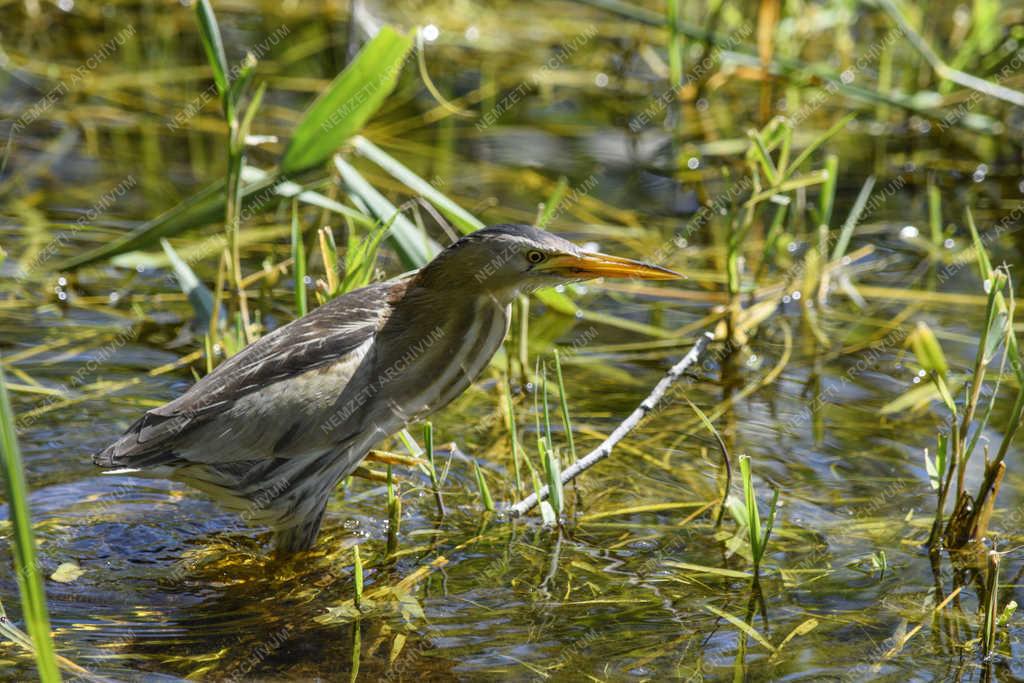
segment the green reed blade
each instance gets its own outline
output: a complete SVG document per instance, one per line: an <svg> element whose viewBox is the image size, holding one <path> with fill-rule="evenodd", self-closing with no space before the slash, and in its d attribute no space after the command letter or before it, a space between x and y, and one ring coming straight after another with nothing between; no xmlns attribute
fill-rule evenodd
<svg viewBox="0 0 1024 683"><path fill-rule="evenodd" d="M485 224L460 206L428 182L364 137L357 134L352 140L353 146L357 152L374 163L435 206L464 234L483 228Z"/></svg>
<svg viewBox="0 0 1024 683"><path fill-rule="evenodd" d="M775 164L771 157L763 138L757 130L748 130L748 137L754 142L750 147L749 153L755 158L762 170L766 178L769 187L775 187L781 179Z"/></svg>
<svg viewBox="0 0 1024 683"><path fill-rule="evenodd" d="M516 491L521 498L523 494L523 489L521 473L519 449L517 433L517 424L515 416L510 383L506 379L505 386L508 417L507 427L509 432L511 444Z"/></svg>
<svg viewBox="0 0 1024 683"><path fill-rule="evenodd" d="M965 211L965 218L971 235L977 258L980 276L984 280L989 280L993 269L983 242L980 235L970 207L967 207Z"/></svg>
<svg viewBox="0 0 1024 683"><path fill-rule="evenodd" d="M985 603L983 610L982 640L983 652L986 656L992 651L995 645L996 628L999 614L998 601L1000 562L1000 554L995 551L989 551L987 558L987 574L986 578Z"/></svg>
<svg viewBox="0 0 1024 683"><path fill-rule="evenodd" d="M437 471L434 447L434 436L432 423L428 421L423 425L424 439L424 445L428 462L428 473L439 514L442 518L446 515L446 511L443 500L443 496L440 487L440 482Z"/></svg>
<svg viewBox="0 0 1024 683"><path fill-rule="evenodd" d="M257 88L246 108L239 128L238 137L243 143L250 134L251 126L256 113L260 107L266 90L266 82L261 82Z"/></svg>
<svg viewBox="0 0 1024 683"><path fill-rule="evenodd" d="M875 183L875 176L869 176L862 187L847 218L842 227L831 256L831 261L837 261L845 255L854 231L869 200Z"/></svg>
<svg viewBox="0 0 1024 683"><path fill-rule="evenodd" d="M398 491L398 486L394 480L392 465L389 463L387 466L387 492L388 514L389 523L388 525L386 551L389 556L393 555L398 549L398 538L401 520L401 498Z"/></svg>
<svg viewBox="0 0 1024 683"><path fill-rule="evenodd" d="M487 483L479 466L478 462L474 458L474 472L479 492L483 506L489 512L493 512L495 508L494 502Z"/></svg>
<svg viewBox="0 0 1024 683"><path fill-rule="evenodd" d="M45 683L61 680L58 668L43 584L40 576L28 499L28 487L16 434L14 414L10 403L3 372L0 368L0 460L8 493L9 513L13 529L14 540L13 547L14 563L27 631L31 638L40 679Z"/></svg>
<svg viewBox="0 0 1024 683"><path fill-rule="evenodd" d="M372 227L377 223L373 218L353 208L343 205L321 193L289 180L283 176L276 176L276 183L272 188L272 192L284 198L297 198L300 202L323 209L341 215L358 225ZM242 180L249 184L265 183L275 179L275 174L251 165L244 165L242 173ZM329 181L310 181L307 187L312 187Z"/></svg>
<svg viewBox="0 0 1024 683"><path fill-rule="evenodd" d="M744 503L747 516L747 524L752 556L756 568L760 554L761 540L761 526L756 497L753 484L749 455L739 455L739 461L744 493Z"/></svg>
<svg viewBox="0 0 1024 683"><path fill-rule="evenodd" d="M353 569L355 594L354 598L354 602L357 607L361 604L364 586L364 573L359 546L354 544L353 548L354 556L354 565Z"/></svg>
<svg viewBox="0 0 1024 683"><path fill-rule="evenodd" d="M698 417L701 421L706 429L710 432L716 441L723 460L724 467L726 474L726 478L721 498L721 504L715 520L716 527L721 522L726 508L726 503L729 497L731 488L732 474L731 462L726 444L720 433L705 413L687 397L682 396L691 409Z"/></svg>
<svg viewBox="0 0 1024 683"><path fill-rule="evenodd" d="M347 191L356 196L364 203L369 211L378 221L391 222L391 227L387 234L389 241L397 251L404 265L408 268L417 268L423 266L440 251L440 246L420 231L413 222L403 214L379 192L352 166L339 156L335 156L335 163Z"/></svg>
<svg viewBox="0 0 1024 683"><path fill-rule="evenodd" d="M308 311L308 306L306 282L306 256L298 210L298 200L293 198L291 208L291 254L293 262L293 282L295 309L297 317L305 316Z"/></svg>
<svg viewBox="0 0 1024 683"><path fill-rule="evenodd" d="M318 230L317 234L320 248L321 257L327 284L327 299L334 298L339 293L340 281L338 277L338 262L337 247L333 232L330 226L324 226Z"/></svg>
<svg viewBox="0 0 1024 683"><path fill-rule="evenodd" d="M571 420L563 378L559 351L555 348L554 355L556 374L560 404L560 408L563 420L563 424L572 462L576 461L577 457Z"/></svg>
<svg viewBox="0 0 1024 683"><path fill-rule="evenodd" d="M552 448L542 447L542 456L544 460L549 492L549 501L556 515L561 515L564 509L564 497L563 486L561 480L561 463L556 449Z"/></svg>
<svg viewBox="0 0 1024 683"><path fill-rule="evenodd" d="M820 195L819 218L819 224L827 227L831 225L831 219L835 202L838 176L838 168L839 160L837 155L833 154L828 154L825 159L824 170L826 174L825 180L822 186Z"/></svg>
<svg viewBox="0 0 1024 683"><path fill-rule="evenodd" d="M362 128L394 88L413 43L412 33L404 34L385 24L304 113L280 162L281 173L290 174L314 167L325 162L354 134Z"/></svg>
<svg viewBox="0 0 1024 683"><path fill-rule="evenodd" d="M788 179L809 159L812 154L836 134L843 129L856 117L856 113L850 113L840 119L827 130L800 153L789 166L783 180Z"/></svg>
<svg viewBox="0 0 1024 683"><path fill-rule="evenodd" d="M378 225L368 234L350 244L344 256L345 272L340 284L339 293L345 293L369 284L372 279L377 262L376 257L380 244L390 230L397 213L388 222Z"/></svg>
<svg viewBox="0 0 1024 683"><path fill-rule="evenodd" d="M943 241L942 215L941 206L941 191L935 183L934 177L929 176L927 189L928 201L930 234L933 245L938 247L942 245Z"/></svg>
<svg viewBox="0 0 1024 683"><path fill-rule="evenodd" d="M196 14L200 32L201 41L209 63L212 69L214 82L218 91L222 97L227 93L229 85L227 60L224 49L219 28L213 9L208 0L200 0L196 4Z"/></svg>
<svg viewBox="0 0 1024 683"><path fill-rule="evenodd" d="M197 328L203 332L208 330L211 321L216 319L214 311L214 299L213 294L198 278L187 262L181 258L166 239L161 238L160 243L172 267L181 290L186 296L194 311Z"/></svg>

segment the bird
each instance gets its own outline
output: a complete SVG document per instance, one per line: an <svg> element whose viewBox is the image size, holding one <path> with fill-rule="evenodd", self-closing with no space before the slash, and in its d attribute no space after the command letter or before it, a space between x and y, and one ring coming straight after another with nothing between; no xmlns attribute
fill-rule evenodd
<svg viewBox="0 0 1024 683"><path fill-rule="evenodd" d="M95 464L110 473L130 473L179 481L204 492L226 509L238 513L246 523L264 525L272 529L273 551L281 555L307 551L315 546L328 500L338 483L349 476L377 443L448 405L474 382L500 347L510 326L511 304L519 293L605 276L667 281L683 276L661 266L585 250L550 232L527 225L503 224L480 229L458 239L420 269L340 295L303 316L268 333L226 360L179 397L144 414L113 443L92 456Z"/></svg>

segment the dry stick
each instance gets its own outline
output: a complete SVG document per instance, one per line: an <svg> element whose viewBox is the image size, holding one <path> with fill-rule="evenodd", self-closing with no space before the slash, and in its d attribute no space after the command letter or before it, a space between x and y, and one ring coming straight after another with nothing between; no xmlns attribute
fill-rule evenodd
<svg viewBox="0 0 1024 683"><path fill-rule="evenodd" d="M713 337L709 331L701 335L688 353L672 367L634 411L595 449L562 472L561 481L564 486L582 473L610 455L614 446L639 424L643 418L657 406L671 385L675 382L689 369L698 363ZM509 507L508 512L509 517L520 517L549 497L549 488L545 485L540 491Z"/></svg>

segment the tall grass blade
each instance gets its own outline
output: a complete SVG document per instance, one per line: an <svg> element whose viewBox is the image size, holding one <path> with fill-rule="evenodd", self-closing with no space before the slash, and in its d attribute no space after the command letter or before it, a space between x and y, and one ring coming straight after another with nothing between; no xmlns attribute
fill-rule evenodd
<svg viewBox="0 0 1024 683"><path fill-rule="evenodd" d="M336 213L357 224L367 227L373 227L375 221L369 216L357 210L339 203L321 193L305 187L282 176L278 176L277 181L271 190L276 194L285 198L297 198L300 202ZM248 165L243 167L242 176L243 181L250 184L265 183L275 178L274 174L254 166Z"/></svg>
<svg viewBox="0 0 1024 683"><path fill-rule="evenodd" d="M250 133L252 122L256 113L260 107L266 90L266 82L261 82L257 88L246 108L241 121L238 134L240 141L244 144ZM250 59L255 59L251 55L247 55L247 65ZM252 62L253 66L256 63ZM239 91L244 93L244 90Z"/></svg>
<svg viewBox="0 0 1024 683"><path fill-rule="evenodd" d="M561 464L553 442L551 427L547 372L546 366L543 366L541 374L544 430L543 435L539 440L540 453L550 493L549 498L553 509L556 515L561 515L564 509L564 498L561 480Z"/></svg>
<svg viewBox="0 0 1024 683"><path fill-rule="evenodd" d="M358 131L377 110L396 84L403 65L413 43L412 34L402 34L386 24L360 51L348 66L307 109L297 127L280 163L281 173L290 174L314 167L330 159L342 144Z"/></svg>
<svg viewBox="0 0 1024 683"><path fill-rule="evenodd" d="M726 444L720 433L705 413L687 397L683 396L685 400L701 421L706 429L712 434L718 444L720 453L722 457L726 474L726 479L721 497L721 503L716 519L716 526L720 523L726 508L726 503L730 494L732 477L732 471L730 458Z"/></svg>
<svg viewBox="0 0 1024 683"><path fill-rule="evenodd" d="M0 371L0 458L8 496L10 514L14 538L13 550L14 562L27 632L31 638L39 675L43 683L48 683L61 680L58 668L43 584L38 569L35 541L28 502L28 488L16 434L14 414L12 410L2 369Z"/></svg>
<svg viewBox="0 0 1024 683"><path fill-rule="evenodd" d="M295 310L298 317L306 315L308 311L306 280L306 256L298 210L298 199L293 199L291 207L291 254L293 262L293 279Z"/></svg>
<svg viewBox="0 0 1024 683"><path fill-rule="evenodd" d="M561 413L563 420L563 424L572 462L576 461L577 457L566 392L565 390L559 352L555 348L554 353L556 376L558 387Z"/></svg>
<svg viewBox="0 0 1024 683"><path fill-rule="evenodd" d="M227 179L221 179L153 219L146 222L118 238L59 263L55 268L60 271L70 271L127 252L156 246L161 237L171 237L190 229L209 224L223 219L226 196ZM268 176L266 180L241 187L242 211L264 206L275 193L273 189L274 179Z"/></svg>
<svg viewBox="0 0 1024 683"><path fill-rule="evenodd" d="M509 432L512 452L516 491L521 498L523 494L523 490L517 430L517 425L514 410L511 387L507 380L505 384L508 422L507 427Z"/></svg>
<svg viewBox="0 0 1024 683"><path fill-rule="evenodd" d="M355 591L354 598L354 603L358 608L361 604L364 586L364 574L360 551L358 545L353 545L354 557L354 566L353 570L354 576L354 587Z"/></svg>
<svg viewBox="0 0 1024 683"><path fill-rule="evenodd" d="M423 266L440 251L440 246L424 234L389 201L367 182L357 170L339 156L335 156L335 164L348 191L358 197L366 206L370 213L382 222L391 222L391 227L387 234L388 239L397 251L404 265L408 268L417 268Z"/></svg>
<svg viewBox="0 0 1024 683"><path fill-rule="evenodd" d="M495 509L493 498L489 490L489 487L477 462L474 458L474 473L483 506L489 512L493 512Z"/></svg>
<svg viewBox="0 0 1024 683"><path fill-rule="evenodd" d="M740 454L739 459L744 495L745 510L747 515L747 524L752 557L756 568L759 561L761 544L761 525L755 492L753 484L749 456Z"/></svg>
<svg viewBox="0 0 1024 683"><path fill-rule="evenodd" d="M219 94L223 97L229 88L227 59L225 53L218 24L212 7L209 0L199 0L196 5L196 12L201 41L209 63L213 72L213 79Z"/></svg>
<svg viewBox="0 0 1024 683"><path fill-rule="evenodd" d="M484 223L472 215L432 185L361 135L353 137L352 143L357 152L374 163L435 206L464 234L486 227Z"/></svg>
<svg viewBox="0 0 1024 683"><path fill-rule="evenodd" d="M339 295L340 281L338 277L338 262L337 247L331 226L325 226L318 230L317 234L327 287L327 299L331 299Z"/></svg>
<svg viewBox="0 0 1024 683"><path fill-rule="evenodd" d="M349 246L344 256L345 270L340 285L340 293L345 293L370 284L376 265L376 255L380 244L384 237L389 231L397 214L395 214L390 221L373 229L370 233L357 240Z"/></svg>
<svg viewBox="0 0 1024 683"><path fill-rule="evenodd" d="M388 463L387 470L387 496L389 524L388 524L386 549L389 556L393 555L398 550L398 537L400 528L401 516L401 498L398 492L398 487L394 480L392 465Z"/></svg>
<svg viewBox="0 0 1024 683"><path fill-rule="evenodd" d="M970 206L965 211L965 217L972 239L978 261L979 271L982 280L988 280L991 276L993 268L990 261L976 224Z"/></svg>
<svg viewBox="0 0 1024 683"><path fill-rule="evenodd" d="M444 518L446 511L440 486L440 482L437 470L434 446L434 437L432 423L428 421L424 425L424 446L426 451L430 478L433 492L437 506L439 515Z"/></svg>
<svg viewBox="0 0 1024 683"><path fill-rule="evenodd" d="M842 227L831 256L831 261L837 261L845 255L854 231L866 207L875 183L875 176L869 176L862 187L847 218Z"/></svg>
<svg viewBox="0 0 1024 683"><path fill-rule="evenodd" d="M564 510L564 495L563 486L561 480L561 464L557 451L553 448L549 448L545 445L542 445L542 454L549 492L549 498L551 506L556 515L561 515Z"/></svg>
<svg viewBox="0 0 1024 683"><path fill-rule="evenodd" d="M757 130L749 130L748 137L754 142L750 147L750 153L759 164L766 178L769 187L774 187L779 183L780 179L776 166L769 152L762 136Z"/></svg>
<svg viewBox="0 0 1024 683"><path fill-rule="evenodd" d="M824 133L816 139L798 155L787 169L784 179L788 179L795 172L809 159L812 154L836 134L843 129L856 117L856 113L850 113L840 119L835 123Z"/></svg>
<svg viewBox="0 0 1024 683"><path fill-rule="evenodd" d="M996 628L999 616L998 603L1000 556L997 551L989 551L987 558L986 597L986 602L984 606L982 636L983 653L986 657L995 647Z"/></svg>
<svg viewBox="0 0 1024 683"><path fill-rule="evenodd" d="M211 321L216 319L214 313L215 307L213 293L200 281L186 261L181 258L166 239L160 239L161 245L171 265L180 288L187 298L194 311L197 330L202 333L208 331Z"/></svg>
<svg viewBox="0 0 1024 683"><path fill-rule="evenodd" d="M934 178L930 177L927 188L929 215L929 221L931 240L934 246L938 247L942 245L943 241L942 215L941 204L941 191L935 183Z"/></svg>

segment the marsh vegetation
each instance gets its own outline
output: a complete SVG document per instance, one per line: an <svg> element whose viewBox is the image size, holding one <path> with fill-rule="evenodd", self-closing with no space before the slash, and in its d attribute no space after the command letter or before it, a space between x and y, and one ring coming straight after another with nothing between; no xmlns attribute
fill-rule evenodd
<svg viewBox="0 0 1024 683"><path fill-rule="evenodd" d="M1017 433L1024 411L1018 315L1024 107L1024 9L1012 2L779 1L365 2L151 4L29 1L0 4L0 274L0 439L5 487L0 519L0 679L127 679L139 672L203 680L413 679L692 680L1012 680L1021 676L1024 452ZM496 223L526 223L687 274L682 283L591 282L520 297L505 346L479 381L446 410L386 441L336 493L315 551L292 559L269 556L269 533L181 485L124 474L99 476L88 456L252 341L342 293L422 265L459 235ZM562 481L643 405L608 457Z"/></svg>

